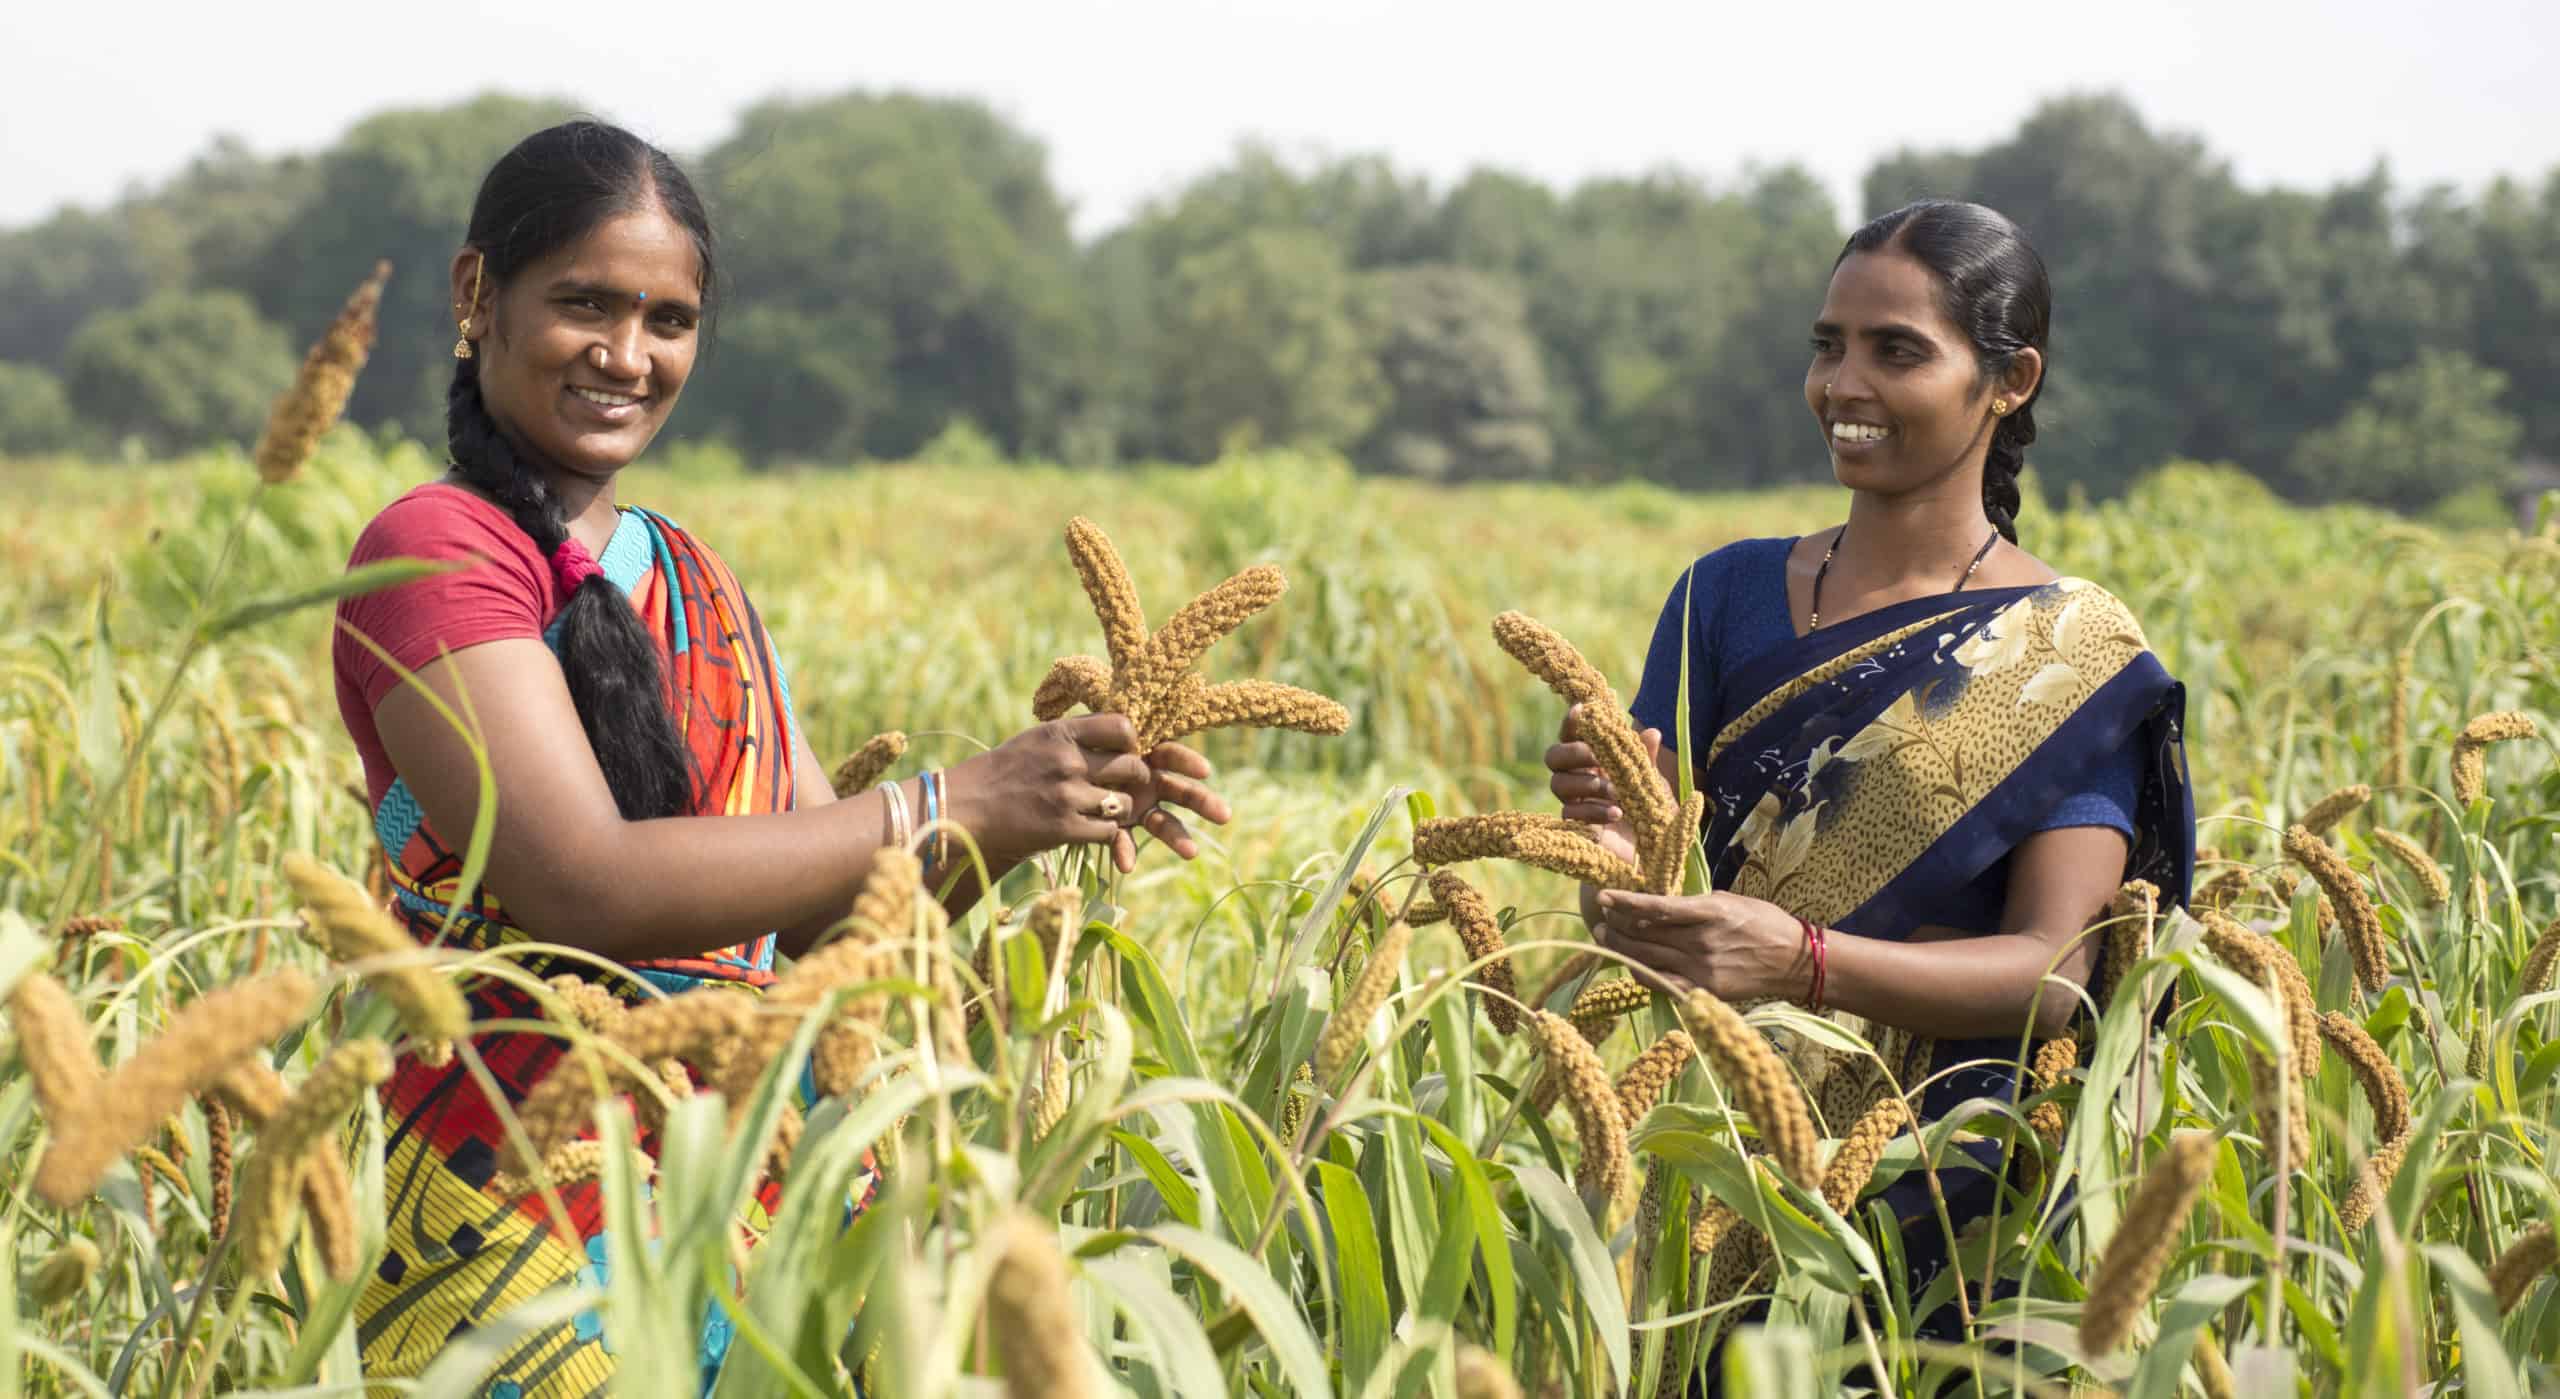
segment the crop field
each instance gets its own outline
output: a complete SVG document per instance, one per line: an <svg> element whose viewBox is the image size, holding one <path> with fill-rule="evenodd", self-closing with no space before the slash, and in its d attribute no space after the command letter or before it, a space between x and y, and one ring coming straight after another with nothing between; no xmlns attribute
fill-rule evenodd
<svg viewBox="0 0 2560 1399"><path fill-rule="evenodd" d="M2074 1040L2031 1046L2035 1092L1901 1134L1805 1114L1764 1032L1857 1052L1857 1037L1783 1004L1729 1019L1655 995L1557 1036L1500 994L1566 1015L1593 980L1569 881L1513 863L1453 865L1481 906L1410 857L1421 818L1503 808L1552 812L1538 762L1562 703L1493 642L1490 620L1516 608L1570 639L1626 695L1671 582L1708 547L1829 524L1837 491L1688 496L1638 486L1426 488L1276 451L1186 470L899 466L742 476L676 446L623 486L718 547L754 594L818 753L832 763L883 730L909 735L894 772L949 764L1024 727L1052 659L1104 647L1060 533L1078 515L1107 529L1152 617L1257 563L1285 569L1289 590L1210 652L1204 671L1307 687L1349 708L1345 735L1226 731L1202 739L1237 816L1190 865L1151 847L1126 877L1083 855L1045 859L950 926L890 872L851 922L864 970L814 987L690 1094L631 1071L703 1046L558 1003L550 1024L619 1088L566 1100L572 1127L591 1103L612 1146L534 1156L533 1183L594 1172L617 1226L608 1283L541 1296L455 1340L414 1392L464 1395L520 1336L586 1310L601 1316L630 1396L700 1393L695 1339L714 1314L734 1330L717 1395L890 1395L1679 1395L1712 1363L1750 1394L2404 1394L2527 1395L2560 1391L2560 999L2559 532L2445 535L2368 511L2288 507L2232 471L2172 465L2100 507L2031 499L2019 522L2028 549L2123 596L2184 686L2203 855L2195 915L2124 900L2103 935L2132 978ZM296 477L270 485L237 453L143 466L0 463L0 994L0 1394L392 1394L360 1375L353 1305L383 1234L383 1056L426 1050L457 983L527 975L517 958L366 943L373 831L330 686L327 592L361 523L438 461L341 428ZM1925 1294L1905 1292L1900 1224L1867 1197L1973 1139L2034 1165ZM804 1115L788 1090L855 1031L864 1048ZM849 1229L842 1205L868 1147L882 1187ZM768 1231L739 1222L767 1171L784 1190ZM1924 1342L1914 1322L1952 1301L1964 1337ZM664 1122L659 1160L630 1145L633 1115Z"/></svg>

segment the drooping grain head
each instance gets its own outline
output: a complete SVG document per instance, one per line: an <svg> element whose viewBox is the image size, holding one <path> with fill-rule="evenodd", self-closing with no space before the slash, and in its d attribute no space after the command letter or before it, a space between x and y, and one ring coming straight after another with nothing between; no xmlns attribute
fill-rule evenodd
<svg viewBox="0 0 2560 1399"><path fill-rule="evenodd" d="M255 1055L301 1019L316 990L308 976L287 969L208 992L175 1013L158 1034L98 1085L95 1101L48 1120L55 1136L36 1172L36 1193L58 1208L67 1208L92 1193L113 1160L145 1141L166 1117L245 1059Z"/></svg>
<svg viewBox="0 0 2560 1399"><path fill-rule="evenodd" d="M2466 809L2486 794L2485 750L2495 743L2528 739L2536 735L2536 724L2530 716L2518 711L2495 711L2474 716L2457 735L2453 748L2451 765L2457 803Z"/></svg>
<svg viewBox="0 0 2560 1399"><path fill-rule="evenodd" d="M1531 1023L1544 1060L1544 1072L1556 1080L1575 1118L1581 1153L1575 1180L1586 1204L1600 1217L1611 1212L1633 1177L1627 1139L1627 1126L1619 1098L1604 1065L1582 1034L1566 1018L1538 1011Z"/></svg>
<svg viewBox="0 0 2560 1399"><path fill-rule="evenodd" d="M2381 923L2359 877L2336 850L2299 824L2287 830L2283 843L2286 855L2306 870L2332 900L2337 910L2355 967L2357 984L2368 995L2379 995L2389 976L2388 949Z"/></svg>
<svg viewBox="0 0 2560 1399"><path fill-rule="evenodd" d="M1011 1399L1099 1399L1091 1360L1069 1293L1069 1266L1051 1227L1018 1211L1001 1219L982 1246L996 1251L987 1297L990 1338L1003 1362L1005 1394Z"/></svg>
<svg viewBox="0 0 2560 1399"><path fill-rule="evenodd" d="M2416 841L2396 831L2376 828L2371 835L2375 846L2401 864L2418 882L2431 904L2440 907L2450 903L2452 891L2448 875Z"/></svg>
<svg viewBox="0 0 2560 1399"><path fill-rule="evenodd" d="M1057 659L1035 690L1032 705L1034 717L1044 722L1060 718L1079 705L1098 712L1110 703L1111 675L1108 662L1086 655L1073 655Z"/></svg>
<svg viewBox="0 0 2560 1399"><path fill-rule="evenodd" d="M1883 1096L1852 1125L1824 1170L1820 1192L1833 1211L1848 1215L1867 1188L1890 1142L1913 1124L1908 1105L1899 1096Z"/></svg>
<svg viewBox="0 0 2560 1399"><path fill-rule="evenodd" d="M337 421L374 344L380 297L392 267L386 260L376 264L370 277L355 289L332 324L308 352L292 386L276 401L252 456L262 481L271 485L297 476L327 429Z"/></svg>
<svg viewBox="0 0 2560 1399"><path fill-rule="evenodd" d="M2337 789L2322 796L2303 813L2299 824L2315 835L2325 835L2349 815L2369 802L2374 794L2369 784L2357 783Z"/></svg>
<svg viewBox="0 0 2560 1399"><path fill-rule="evenodd" d="M1429 881L1438 909L1444 910L1470 961L1484 961L1473 977L1488 993L1481 1000L1487 1019L1498 1032L1507 1035L1516 1031L1519 1021L1514 974L1503 934L1488 900L1452 870L1433 870Z"/></svg>
<svg viewBox="0 0 2560 1399"><path fill-rule="evenodd" d="M2329 1011L2320 1017L2320 1028L2327 1045L2345 1059L2363 1091L2375 1121L2375 1138L2387 1141L2407 1133L2412 1121L2410 1094L2396 1066L2363 1026L2339 1011Z"/></svg>
<svg viewBox="0 0 2560 1399"><path fill-rule="evenodd" d="M44 1257L25 1284L28 1300L39 1310L69 1302L84 1294L101 1263L101 1255L94 1243L85 1236L71 1235Z"/></svg>
<svg viewBox="0 0 2560 1399"><path fill-rule="evenodd" d="M2560 1263L2560 1242L2556 1242L2553 1222L2546 1220L2526 1229L2494 1261L2488 1270L2488 1279L2501 1315L2512 1312L2522 1300L2536 1279Z"/></svg>
<svg viewBox="0 0 2560 1399"><path fill-rule="evenodd" d="M307 910L306 930L336 961L355 962L386 958L410 959L367 972L364 980L398 1010L404 1025L415 1039L420 1061L434 1068L450 1058L453 1043L471 1033L469 1004L452 981L413 961L420 949L405 926L360 886L297 850L286 855L280 867Z"/></svg>
<svg viewBox="0 0 2560 1399"><path fill-rule="evenodd" d="M2065 1082L2068 1074L2080 1062L2080 1042L2074 1035L2062 1035L2041 1042L2035 1049L2030 1070L2038 1092L2049 1092ZM2048 1148L2059 1151L2068 1127L2066 1117L2060 1102L2049 1099L2036 1105L2028 1115L2029 1124Z"/></svg>
<svg viewBox="0 0 2560 1399"><path fill-rule="evenodd" d="M1398 921L1381 934L1366 963L1344 991L1319 1036L1314 1069L1320 1082L1330 1085L1340 1084L1341 1076L1365 1038L1369 1024L1395 987L1410 943L1411 928Z"/></svg>
<svg viewBox="0 0 2560 1399"><path fill-rule="evenodd" d="M908 747L908 737L903 731L891 730L874 735L863 743L837 767L831 776L831 788L839 799L853 796L874 786L881 776L904 755Z"/></svg>
<svg viewBox="0 0 2560 1399"><path fill-rule="evenodd" d="M1679 1008L1702 1054L1721 1079L1725 1091L1758 1129L1763 1144L1788 1176L1807 1189L1819 1187L1818 1138L1801 1088L1769 1043L1729 1005L1705 990L1695 990L1682 1000Z"/></svg>
<svg viewBox="0 0 2560 1399"><path fill-rule="evenodd" d="M2188 1217L2209 1179L2217 1149L2216 1138L2208 1132L2185 1132L2173 1137L2144 1174L2127 1205L2116 1232L2101 1255L2082 1308L2078 1334L2084 1351L2103 1356L2119 1348L2129 1337L2157 1287L2162 1269L2174 1252Z"/></svg>
<svg viewBox="0 0 2560 1399"><path fill-rule="evenodd" d="M1624 1120L1630 1128L1642 1120L1682 1069L1696 1054L1695 1044L1684 1031L1672 1030L1664 1033L1622 1071L1615 1086Z"/></svg>

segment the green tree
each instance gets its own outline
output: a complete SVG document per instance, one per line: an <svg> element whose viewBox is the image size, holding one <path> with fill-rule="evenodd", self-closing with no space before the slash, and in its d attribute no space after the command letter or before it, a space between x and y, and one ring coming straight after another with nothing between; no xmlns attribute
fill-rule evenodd
<svg viewBox="0 0 2560 1399"><path fill-rule="evenodd" d="M1303 230L1258 229L1218 247L1189 255L1173 268L1152 334L1152 379L1159 406L1155 421L1159 450L1186 461L1210 460L1238 432L1262 442L1341 449L1359 439L1378 417L1386 396L1343 257L1324 237Z"/></svg>
<svg viewBox="0 0 2560 1399"><path fill-rule="evenodd" d="M78 424L60 379L40 365L0 360L0 455L33 455L71 450L79 438Z"/></svg>
<svg viewBox="0 0 2560 1399"><path fill-rule="evenodd" d="M114 216L66 208L32 227L0 233L0 307L0 357L57 366L80 323L101 310L134 305L164 285L155 280L146 256L123 221Z"/></svg>
<svg viewBox="0 0 2560 1399"><path fill-rule="evenodd" d="M261 429L274 396L291 381L297 361L282 329L262 319L247 298L235 292L164 292L133 308L100 312L77 330L66 352L65 386L72 406L85 422L110 434L137 437L155 451L172 452L225 440L246 443Z"/></svg>
<svg viewBox="0 0 2560 1399"><path fill-rule="evenodd" d="M894 396L890 372L892 334L882 320L864 317L858 308L819 314L751 301L724 320L714 352L702 361L680 411L710 426L742 450L767 463L787 456L840 464L862 454L868 428Z"/></svg>
<svg viewBox="0 0 2560 1399"><path fill-rule="evenodd" d="M1484 273L1441 263L1389 267L1369 274L1364 292L1380 318L1377 357L1392 402L1357 455L1365 466L1434 478L1543 476L1552 463L1553 448L1546 424L1546 381L1537 345L1528 330L1518 290Z"/></svg>
<svg viewBox="0 0 2560 1399"><path fill-rule="evenodd" d="M2314 499L2356 499L2415 511L2473 486L2502 484L2512 473L2522 432L2517 420L2498 406L2507 377L2458 352L2427 350L2410 364L2376 374L2364 395L2335 423L2306 435L2294 449L2284 485L2295 494Z"/></svg>
<svg viewBox="0 0 2560 1399"><path fill-rule="evenodd" d="M905 456L957 417L975 421L1012 452L1049 449L1079 405L1071 369L1083 356L1085 319L1065 207L1049 180L1044 147L975 101L855 93L815 100L759 103L703 164L720 215L731 285L739 305L787 310L820 327L872 338L819 340L798 353L795 372L860 393L861 422L848 434L806 415L767 434L766 450L833 451L846 442L868 456ZM732 416L765 388L744 382L725 366L711 370L703 391Z"/></svg>

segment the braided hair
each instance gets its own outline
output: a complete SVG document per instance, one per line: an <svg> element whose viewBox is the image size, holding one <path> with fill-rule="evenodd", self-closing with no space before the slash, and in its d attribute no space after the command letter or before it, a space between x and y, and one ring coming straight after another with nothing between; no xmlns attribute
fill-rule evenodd
<svg viewBox="0 0 2560 1399"><path fill-rule="evenodd" d="M2021 350L2032 348L2045 356L2051 317L2050 283L2042 260L2015 223L1986 205L1928 198L1907 204L1867 223L1851 236L1834 266L1852 254L1898 247L1930 269L1937 281L1942 309L1966 334L1976 355L1979 384L2007 370ZM2002 536L2016 544L2016 516L2021 504L2018 477L2037 432L2033 408L2046 382L2043 375L2022 403L1997 421L1982 470L1983 510Z"/></svg>
<svg viewBox="0 0 2560 1399"><path fill-rule="evenodd" d="M643 209L660 208L690 233L707 290L714 253L707 213L688 179L667 155L623 128L581 119L535 132L502 156L486 175L474 202L465 243L482 258L482 276L500 289L527 266L578 240L610 218ZM556 622L555 645L579 719L621 813L632 820L689 813L695 808L696 765L673 712L659 647L617 586L593 573L572 592ZM482 395L478 358L457 359L446 407L448 448L455 475L502 507L548 560L570 541L565 509L550 487L551 465L502 431Z"/></svg>

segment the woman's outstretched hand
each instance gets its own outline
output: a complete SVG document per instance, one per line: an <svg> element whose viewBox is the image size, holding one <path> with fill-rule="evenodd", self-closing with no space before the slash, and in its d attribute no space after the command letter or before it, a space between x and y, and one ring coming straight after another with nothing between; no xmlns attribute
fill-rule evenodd
<svg viewBox="0 0 2560 1399"><path fill-rule="evenodd" d="M1135 729L1124 715L1094 714L1054 720L1024 731L997 748L964 762L953 771L954 815L998 867L1009 866L1035 854L1067 844L1110 844L1115 865L1124 872L1134 867L1135 848L1130 829L1142 826L1187 859L1197 854L1197 842L1171 807L1181 807L1217 825L1229 819L1228 805L1204 783L1211 770L1203 757L1185 746L1167 743L1144 755L1138 751Z"/></svg>
<svg viewBox="0 0 2560 1399"><path fill-rule="evenodd" d="M1600 920L1592 926L1603 947L1630 957L1674 991L1700 987L1728 1000L1774 997L1799 998L1809 990L1811 955L1797 919L1773 903L1727 892L1662 896L1606 889L1596 896Z"/></svg>
<svg viewBox="0 0 2560 1399"><path fill-rule="evenodd" d="M1599 766L1591 747L1578 736L1582 705L1576 704L1567 708L1556 743L1546 751L1545 761L1551 773L1550 791L1562 804L1561 816L1596 827L1603 848L1632 864L1637 862L1633 830L1627 821L1611 778ZM1641 732L1649 761L1658 765L1662 742L1661 731L1649 728Z"/></svg>

